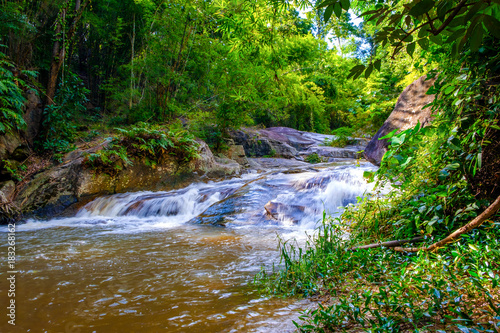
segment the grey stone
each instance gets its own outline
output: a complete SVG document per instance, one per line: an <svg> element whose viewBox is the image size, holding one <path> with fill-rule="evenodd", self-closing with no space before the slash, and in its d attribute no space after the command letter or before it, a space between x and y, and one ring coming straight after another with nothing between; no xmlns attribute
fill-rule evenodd
<svg viewBox="0 0 500 333"><path fill-rule="evenodd" d="M4 135L0 135L0 161L11 158L10 157L10 156L22 143L20 136L17 132L9 132Z"/></svg>

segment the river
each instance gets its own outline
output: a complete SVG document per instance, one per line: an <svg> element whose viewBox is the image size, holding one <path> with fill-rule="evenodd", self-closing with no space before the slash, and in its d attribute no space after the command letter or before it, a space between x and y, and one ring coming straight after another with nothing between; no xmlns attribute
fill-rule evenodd
<svg viewBox="0 0 500 333"><path fill-rule="evenodd" d="M364 171L375 169L371 164L351 162L269 170L263 173L252 172L229 180L192 184L186 188L174 191L125 193L98 198L80 209L75 216L52 219L47 221L29 220L16 225L16 327L8 325L5 317L0 324L1 332L291 332L294 328L292 320L297 320L299 311L313 306L306 300L270 298L259 293L252 284L254 275L264 266L268 269L279 262L277 237L304 241L307 234L312 234L324 211L331 215L338 215L339 207L352 203L371 188L362 177ZM0 275L2 283L0 298L2 307L7 307L6 272L4 268ZM1 259L2 267L6 267L7 259L5 255ZM7 233L7 226L0 226L3 235ZM6 253L6 240L2 245L2 253Z"/></svg>

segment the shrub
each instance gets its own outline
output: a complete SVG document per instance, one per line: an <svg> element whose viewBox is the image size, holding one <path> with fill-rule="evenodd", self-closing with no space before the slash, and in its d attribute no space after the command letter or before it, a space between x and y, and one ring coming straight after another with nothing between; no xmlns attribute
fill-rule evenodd
<svg viewBox="0 0 500 333"><path fill-rule="evenodd" d="M11 69L15 66L8 61L4 53L0 52L0 134L4 134L9 131L14 130L20 130L26 125L22 116L25 99L23 95L22 87L26 87L26 83L20 78L14 75ZM36 72L26 71L21 71L21 74L32 76L36 76Z"/></svg>
<svg viewBox="0 0 500 333"><path fill-rule="evenodd" d="M323 162L322 158L316 153L315 153L308 155L305 159L306 162L314 164Z"/></svg>

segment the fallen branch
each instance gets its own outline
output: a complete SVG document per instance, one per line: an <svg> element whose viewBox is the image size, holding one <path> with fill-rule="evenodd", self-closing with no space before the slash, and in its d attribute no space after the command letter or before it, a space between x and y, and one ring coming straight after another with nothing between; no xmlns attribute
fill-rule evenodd
<svg viewBox="0 0 500 333"><path fill-rule="evenodd" d="M425 251L434 252L441 248L445 245L459 239L461 235L470 231L473 229L478 227L484 223L487 219L495 214L500 208L500 195L486 210L470 222L464 226L458 229L452 233L442 240L433 244L426 248L409 248L395 247L394 250L400 252L417 252L421 250Z"/></svg>
<svg viewBox="0 0 500 333"><path fill-rule="evenodd" d="M351 251L357 250L374 248L381 247L397 247L397 246L409 243L415 243L420 242L424 240L424 237L420 236L415 238L407 240L396 240L384 242L375 243L367 245L359 246L348 249Z"/></svg>

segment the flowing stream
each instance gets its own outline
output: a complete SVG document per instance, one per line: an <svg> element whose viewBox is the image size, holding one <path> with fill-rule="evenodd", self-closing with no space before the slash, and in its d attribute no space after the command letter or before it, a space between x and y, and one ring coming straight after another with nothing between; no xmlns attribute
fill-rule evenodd
<svg viewBox="0 0 500 333"><path fill-rule="evenodd" d="M306 300L268 298L260 294L252 284L254 275L264 266L268 268L279 261L277 234L284 239L296 238L299 242L313 232L324 211L331 215L339 214L339 207L352 203L371 188L362 177L364 171L373 169L372 164L351 162L296 169L277 169L262 173L249 173L240 177L218 182L196 183L177 191L125 193L98 198L80 209L75 216L44 221L31 220L17 224L16 235L17 268L16 297L16 327L9 326L5 317L0 324L1 332L291 332L294 328L291 320L297 320L298 312L311 306ZM1 285L0 300L2 308L7 305L6 268L0 272ZM3 268L7 264L5 255L1 260ZM8 232L6 226L0 226L2 233Z"/></svg>

